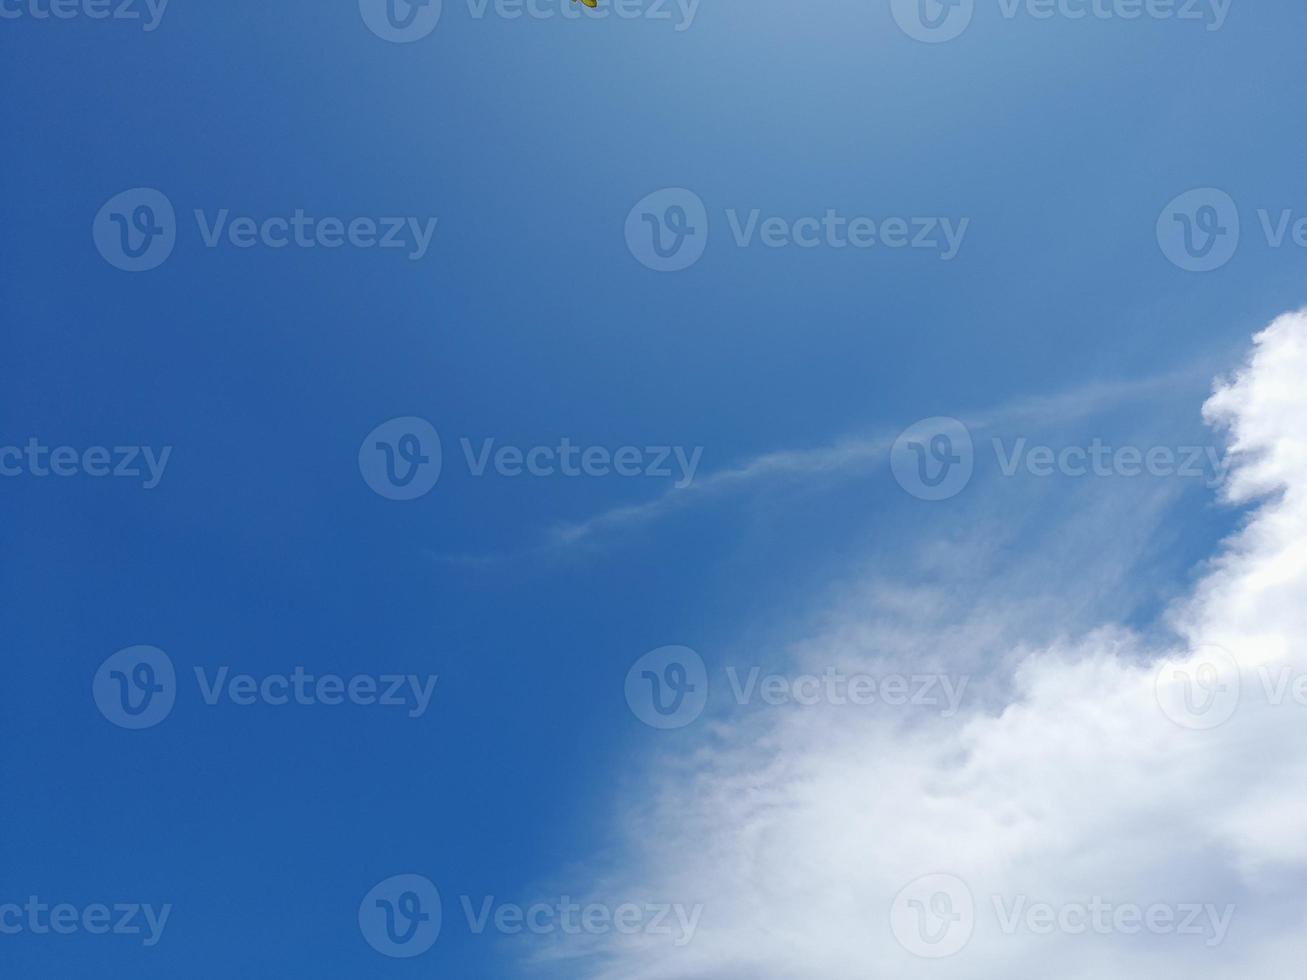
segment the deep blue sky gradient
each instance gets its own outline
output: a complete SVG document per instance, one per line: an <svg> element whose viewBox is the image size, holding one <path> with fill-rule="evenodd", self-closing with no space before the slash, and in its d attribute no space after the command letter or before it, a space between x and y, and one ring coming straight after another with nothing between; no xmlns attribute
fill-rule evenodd
<svg viewBox="0 0 1307 980"><path fill-rule="evenodd" d="M0 478L0 588L6 610L0 677L0 900L173 902L173 918L155 950L120 937L0 937L0 975L20 977L499 977L529 974L508 943L469 935L456 904L460 893L528 903L542 881L583 893L583 871L656 739L630 715L620 693L627 666L645 650L676 642L714 653L804 613L805 597L912 529L961 512L906 499L883 466L845 479L721 497L572 549L543 549L550 527L658 496L665 481L472 478L459 461L458 436L504 443L704 446L703 475L773 450L805 448L1102 380L1144 378L1203 363L1221 368L1274 313L1302 304L1307 252L1256 242L1253 208L1307 210L1302 52L1307 13L1295 0L1238 1L1222 31L1187 23L1003 20L985 3L963 38L931 47L903 36L883 1L704 3L686 32L667 22L479 19L449 0L435 33L416 45L387 45L364 28L354 2L172 2L157 32L110 21L0 21L4 151L0 158L1 444L174 446L165 480L152 492L123 480ZM372 708L202 707L189 672L226 664L236 672L438 672L439 690L426 718ZM972 221L961 255L948 264L927 253L734 248L723 209L783 214L955 215ZM239 215L438 216L433 248L419 263L391 251L203 248L189 212L227 207ZM139 734L109 726L90 697L91 676L109 653L138 642L166 649L184 677L177 709L164 725ZM1153 235L1158 212L1185 189L1221 186L1244 205L1246 244L1224 270L1195 276L1168 264ZM354 921L359 899L380 878L427 873L445 893L446 932L416 961L385 961L364 944ZM447 468L435 492L408 505L378 498L358 476L358 443L375 425L401 414L429 418L443 435ZM705 258L686 272L659 276L634 261L621 236L628 209L647 192L687 186L706 201L713 225ZM178 249L159 270L128 276L100 259L89 230L101 203L137 185L164 190L182 217ZM1189 490L1179 507L1192 533L1161 539L1121 618L1146 620L1232 519ZM1126 411L1084 432L1123 436L1154 421L1180 443L1200 432L1201 370L1163 419Z"/></svg>

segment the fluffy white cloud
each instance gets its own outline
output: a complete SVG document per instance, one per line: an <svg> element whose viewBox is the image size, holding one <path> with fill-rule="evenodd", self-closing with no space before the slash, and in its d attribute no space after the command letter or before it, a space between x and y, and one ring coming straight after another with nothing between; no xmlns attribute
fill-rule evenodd
<svg viewBox="0 0 1307 980"><path fill-rule="evenodd" d="M574 975L631 980L724 980L805 977L977 980L1003 976L1214 978L1300 976L1307 937L1307 679L1307 620L1307 314L1283 316L1257 337L1249 361L1208 400L1205 417L1228 438L1236 462L1223 492L1233 504L1252 505L1247 521L1168 616L1172 644L1111 625L1011 657L975 686L985 696L958 715L813 709L751 713L705 728L690 755L666 761L624 822L629 846L602 894L705 906L698 934L682 948L651 936L563 938L556 950ZM896 648L927 650L951 629L904 613L890 626L846 618L797 653L802 662L875 667L871 635L892 630ZM993 607L980 630L990 638L1009 634L1027 615ZM926 875L944 875L906 892L902 889Z"/></svg>

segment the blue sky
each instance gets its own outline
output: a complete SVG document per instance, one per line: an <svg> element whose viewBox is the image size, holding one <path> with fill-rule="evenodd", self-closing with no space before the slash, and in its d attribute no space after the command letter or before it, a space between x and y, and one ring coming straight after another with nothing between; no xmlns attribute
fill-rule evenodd
<svg viewBox="0 0 1307 980"><path fill-rule="evenodd" d="M14 975L41 976L579 976L588 966L541 964L531 941L470 931L458 896L513 902L587 893L633 864L628 815L652 789L645 767L691 751L705 726L664 734L639 723L622 694L628 668L647 650L684 643L708 662L782 666L855 595L934 587L1041 611L1030 640L1109 622L1151 634L1240 516L1199 479L1004 479L989 440L1183 447L1211 443L1199 412L1215 375L1235 368L1255 331L1302 300L1303 247L1264 241L1256 210L1306 215L1300 62L1307 11L1289 0L1235 1L1219 31L1200 21L1008 17L983 0L960 38L931 45L906 36L885 2L699 4L693 19L508 17L447 0L429 37L391 44L368 29L356 3L169 3L154 31L133 20L35 17L27 0L3 0L5 180L0 237L6 365L0 447L172 447L160 480L6 474L0 570L9 611L0 678L5 800L0 806L0 902L172 904L164 938L149 949L133 936L0 934L0 955ZM381 705L205 704L193 672L439 676L422 717ZM966 236L950 261L930 249L736 246L728 215L967 219ZM565 438L582 447L703 448L692 488L676 489L674 476L475 476L460 444L552 448ZM428 249L207 247L194 211L206 216L437 219ZM888 448L907 425L938 415L966 421L978 444L974 483L949 501L917 500L893 479ZM440 940L412 960L379 956L358 928L358 904L377 882L402 873L429 877L445 900ZM1211 186L1237 201L1244 235L1228 265L1197 274L1169 263L1154 230L1170 200ZM91 695L96 672L113 653L138 644L162 649L177 669L176 707L142 732L111 724ZM632 206L661 188L689 189L706 207L706 250L689 269L659 274L636 261L623 233ZM440 482L411 502L375 494L359 471L359 447L377 426L402 416L427 419L441 436ZM176 248L156 269L124 273L99 252L91 229L106 201L137 187L158 189L176 210ZM1003 662L999 630L967 646L977 676ZM974 631L975 617L953 608L937 618Z"/></svg>

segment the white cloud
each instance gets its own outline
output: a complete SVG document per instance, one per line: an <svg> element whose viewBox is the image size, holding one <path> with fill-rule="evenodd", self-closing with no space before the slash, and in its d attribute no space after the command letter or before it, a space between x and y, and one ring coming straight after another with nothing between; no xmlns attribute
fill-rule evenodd
<svg viewBox="0 0 1307 980"><path fill-rule="evenodd" d="M1307 704L1294 704L1291 681L1307 668L1307 313L1284 316L1258 336L1248 364L1218 388L1204 409L1209 422L1227 432L1236 461L1224 491L1230 503L1256 506L1189 595L1167 617L1176 639L1169 647L1112 624L1057 642L1043 628L1021 635L1036 619L1014 596L988 591L983 610L950 608L946 585L922 609L912 588L893 596L895 614L842 606L822 635L801 645L795 656L810 664L871 663L887 635L918 664L937 643L975 666L957 632L959 621L990 644L999 637L1022 653L1002 660L983 686L988 697L957 716L816 709L746 713L661 742L679 756L663 759L622 822L628 845L597 895L705 905L700 931L683 949L650 937L562 938L552 954L567 958L569 975L630 980L764 980L795 977L977 980L1002 976L1216 978L1300 976L1307 943ZM1106 935L1002 930L995 896L1007 910L1022 899L1063 910L1078 903L1235 907L1227 934L1214 926L1195 936L1112 930ZM903 886L933 872L964 880L976 900L974 936L950 958L928 961L909 952L890 929L890 908ZM1203 731L1214 716L1195 713L1209 694L1218 712L1237 686L1241 696L1228 722ZM1267 690L1288 677L1285 704L1271 705ZM1229 650L1238 666L1227 669L1207 643ZM1096 525L1085 536L1110 537Z"/></svg>

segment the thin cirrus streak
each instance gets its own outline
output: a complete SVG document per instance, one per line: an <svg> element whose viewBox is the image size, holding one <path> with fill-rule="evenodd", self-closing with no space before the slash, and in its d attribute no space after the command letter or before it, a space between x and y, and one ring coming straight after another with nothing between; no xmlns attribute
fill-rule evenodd
<svg viewBox="0 0 1307 980"><path fill-rule="evenodd" d="M744 493L790 480L821 480L845 477L884 463L898 432L883 431L873 434L851 436L821 447L763 452L736 465L709 473L683 488L669 488L647 501L613 507L578 521L558 523L547 529L535 544L510 552L479 554L443 554L428 552L430 558L443 563L488 567L516 558L544 555L603 541L606 537L658 521L676 512L705 504L734 493ZM1206 360L1143 379L1089 383L1059 394L1021 398L991 408L962 414L960 418L974 434L1013 425L1070 422L1190 386L1212 374Z"/></svg>

